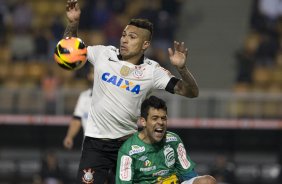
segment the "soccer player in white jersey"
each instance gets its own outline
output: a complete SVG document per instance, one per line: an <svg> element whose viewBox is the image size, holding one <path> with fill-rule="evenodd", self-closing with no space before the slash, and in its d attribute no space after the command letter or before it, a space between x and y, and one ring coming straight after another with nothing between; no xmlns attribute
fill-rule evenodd
<svg viewBox="0 0 282 184"><path fill-rule="evenodd" d="M79 169L77 177L77 183L98 184L103 184L106 179L109 168L115 173L118 150L124 141L131 135L137 131L137 119L139 115L141 102L148 97L154 89L162 89L172 93L192 98L197 97L199 92L197 84L193 76L188 69L186 62L187 52L184 43L174 42L174 48L169 48L168 53L171 64L175 67L181 76L181 80L177 78L168 71L163 68L155 61L151 60L144 55L145 51L150 45L153 32L153 24L147 20L141 19L132 19L124 29L121 36L119 49L114 46L95 45L97 46L87 46L87 53L88 61L94 65L94 81L92 99L89 114L85 131L85 137L82 150ZM68 0L66 10L68 23L63 37L68 37L72 36L77 37L77 33L81 11L76 0Z"/></svg>
<svg viewBox="0 0 282 184"><path fill-rule="evenodd" d="M89 88L89 89L82 91L79 96L76 105L74 109L73 116L68 127L67 133L63 141L64 148L71 149L73 148L73 141L79 132L82 126L84 133L88 117L92 96L92 87ZM90 68L87 75L87 79L90 87L93 84L93 67L90 67Z"/></svg>
<svg viewBox="0 0 282 184"><path fill-rule="evenodd" d="M63 142L64 147L68 149L72 149L73 147L73 141L79 132L82 126L83 130L85 130L88 114L90 108L90 104L92 96L92 89L93 88L82 91L80 94L77 102L75 108L72 119L71 120L69 125L68 130Z"/></svg>

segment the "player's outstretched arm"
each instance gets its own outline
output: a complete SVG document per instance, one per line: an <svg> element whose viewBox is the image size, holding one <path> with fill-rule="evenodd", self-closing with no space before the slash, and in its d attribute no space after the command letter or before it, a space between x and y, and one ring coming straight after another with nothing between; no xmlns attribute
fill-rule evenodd
<svg viewBox="0 0 282 184"><path fill-rule="evenodd" d="M81 126L81 120L75 119L73 118L70 123L69 127L68 128L67 134L64 139L63 142L64 147L68 149L72 149L73 147L73 140L80 130Z"/></svg>
<svg viewBox="0 0 282 184"><path fill-rule="evenodd" d="M67 26L65 30L63 38L68 37L74 36L72 37L77 37L78 28L81 11L78 3L77 0L68 0L66 6L66 14L68 22Z"/></svg>
<svg viewBox="0 0 282 184"><path fill-rule="evenodd" d="M188 53L188 49L184 47L184 42L180 43L176 41L174 41L174 49L170 48L168 49L170 61L171 61L172 65L174 65L180 74L182 78L182 80L178 81L178 82L175 87L174 90L175 93L180 95L192 98L198 96L199 92L198 86L195 79L191 73L188 69L186 65L186 61Z"/></svg>

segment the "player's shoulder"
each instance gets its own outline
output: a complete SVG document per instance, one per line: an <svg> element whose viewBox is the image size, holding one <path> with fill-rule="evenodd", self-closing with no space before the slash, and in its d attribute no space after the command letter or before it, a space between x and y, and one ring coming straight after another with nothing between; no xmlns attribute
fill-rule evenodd
<svg viewBox="0 0 282 184"><path fill-rule="evenodd" d="M129 138L127 139L121 147L122 152L130 156L140 153L145 151L145 148L141 141L138 138L138 132L134 134Z"/></svg>
<svg viewBox="0 0 282 184"><path fill-rule="evenodd" d="M181 140L179 136L175 133L173 132L167 131L165 139L166 141L166 143L173 143L176 142L174 143L181 142Z"/></svg>
<svg viewBox="0 0 282 184"><path fill-rule="evenodd" d="M168 70L164 68L156 61L145 57L144 60L144 64L146 68L151 68L153 70L164 71L168 73L170 76L171 74Z"/></svg>
<svg viewBox="0 0 282 184"><path fill-rule="evenodd" d="M144 57L144 64L147 66L156 67L160 66L158 62L153 60L146 57Z"/></svg>
<svg viewBox="0 0 282 184"><path fill-rule="evenodd" d="M136 139L138 135L138 132L135 133L126 140L121 147L123 149L129 149L129 145L136 144L134 143L138 141Z"/></svg>

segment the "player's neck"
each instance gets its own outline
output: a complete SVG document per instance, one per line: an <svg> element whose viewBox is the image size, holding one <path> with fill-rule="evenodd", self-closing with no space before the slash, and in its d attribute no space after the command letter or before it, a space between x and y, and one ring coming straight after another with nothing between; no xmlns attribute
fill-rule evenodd
<svg viewBox="0 0 282 184"><path fill-rule="evenodd" d="M129 58L123 58L123 60L135 65L139 65L142 64L144 59L144 55L142 53L141 55L137 55Z"/></svg>
<svg viewBox="0 0 282 184"><path fill-rule="evenodd" d="M144 130L140 132L139 132L138 136L140 140L141 140L145 143L147 144L151 144L149 140L147 139L146 138L146 132L145 134Z"/></svg>

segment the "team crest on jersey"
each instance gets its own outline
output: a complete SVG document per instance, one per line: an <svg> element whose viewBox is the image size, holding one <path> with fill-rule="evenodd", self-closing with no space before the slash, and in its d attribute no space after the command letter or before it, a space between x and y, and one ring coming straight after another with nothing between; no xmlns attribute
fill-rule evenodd
<svg viewBox="0 0 282 184"><path fill-rule="evenodd" d="M176 137L171 134L166 134L166 142L172 142L177 141L177 137Z"/></svg>
<svg viewBox="0 0 282 184"><path fill-rule="evenodd" d="M132 82L124 79L115 75L111 75L111 74L106 72L104 73L103 73L101 78L102 80L111 84L125 90L130 92L132 93L139 94L141 87L139 84L136 85Z"/></svg>
<svg viewBox="0 0 282 184"><path fill-rule="evenodd" d="M129 154L130 156L134 154L140 153L145 151L145 147L143 146L141 147L137 145L132 145L131 148L132 148L129 152Z"/></svg>
<svg viewBox="0 0 282 184"><path fill-rule="evenodd" d="M135 66L135 71L134 69L133 75L134 77L140 79L138 78L143 78L144 76L144 72L145 68L143 68L140 66Z"/></svg>
<svg viewBox="0 0 282 184"><path fill-rule="evenodd" d="M93 171L90 167L89 169L86 170L86 169L83 170L84 174L82 178L82 182L86 184L93 184L94 183L94 179L93 174L95 173L94 170Z"/></svg>
<svg viewBox="0 0 282 184"><path fill-rule="evenodd" d="M165 165L166 163L167 167L172 167L170 166L174 165L175 161L174 151L173 148L170 147L170 145L166 145L168 146L165 146L164 151L165 161Z"/></svg>

